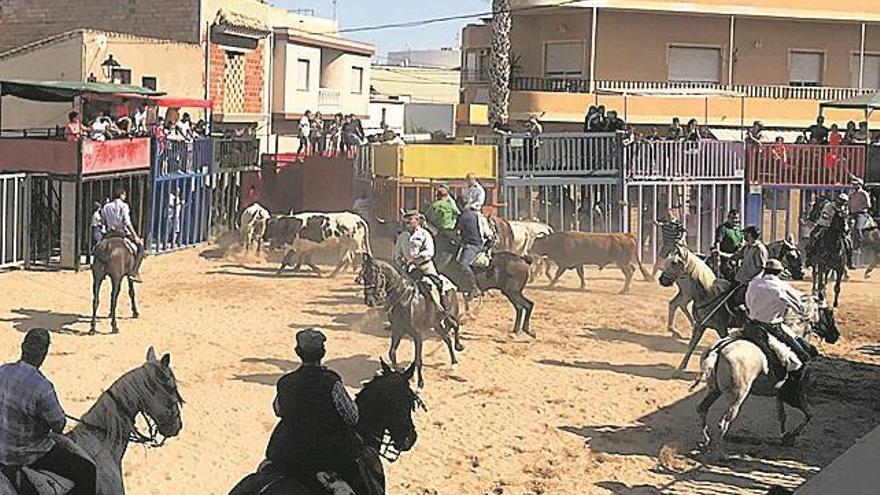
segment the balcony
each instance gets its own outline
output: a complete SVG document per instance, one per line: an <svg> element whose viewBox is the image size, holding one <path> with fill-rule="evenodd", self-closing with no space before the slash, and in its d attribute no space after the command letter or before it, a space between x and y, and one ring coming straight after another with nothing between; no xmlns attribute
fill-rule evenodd
<svg viewBox="0 0 880 495"><path fill-rule="evenodd" d="M867 147L863 145L836 146L803 144L770 145L750 147L747 151L748 173L749 183L759 185L777 185L794 187L829 186L848 187L851 181L851 174L865 178Z"/></svg>
<svg viewBox="0 0 880 495"><path fill-rule="evenodd" d="M342 111L342 95L340 90L327 88L319 88L318 93L318 110L324 113L336 113Z"/></svg>
<svg viewBox="0 0 880 495"><path fill-rule="evenodd" d="M727 91L749 98L816 100L822 101L847 98L871 92L869 89L830 87L802 87L775 85L734 85L680 81L636 81L614 80L596 80L597 91L621 92L694 90ZM562 93L590 93L590 81L582 78L515 77L511 81L511 89L515 91L532 91Z"/></svg>
<svg viewBox="0 0 880 495"><path fill-rule="evenodd" d="M81 171L85 175L146 169L150 167L150 138L125 138L103 141L95 141L85 140L81 143L43 136L35 138L35 132L17 137L3 137L0 141L0 170L7 172L24 172L49 173L63 175L76 175Z"/></svg>

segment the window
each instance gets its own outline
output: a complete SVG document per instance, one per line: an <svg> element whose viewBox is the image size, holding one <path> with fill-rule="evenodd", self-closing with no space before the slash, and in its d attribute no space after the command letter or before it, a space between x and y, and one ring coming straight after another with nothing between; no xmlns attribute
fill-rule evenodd
<svg viewBox="0 0 880 495"><path fill-rule="evenodd" d="M720 48L671 46L668 55L668 80L673 81L706 83L719 83L721 68L721 52Z"/></svg>
<svg viewBox="0 0 880 495"><path fill-rule="evenodd" d="M489 49L473 49L465 52L464 66L463 68L466 82L475 82L487 80L487 76L490 64Z"/></svg>
<svg viewBox="0 0 880 495"><path fill-rule="evenodd" d="M224 68L224 78L223 109L225 114L229 114L244 113L245 92L244 88L245 74L245 59L244 54L227 50Z"/></svg>
<svg viewBox="0 0 880 495"><path fill-rule="evenodd" d="M471 82L476 80L477 58L477 52L472 50L467 50L464 55L465 56L463 69L465 76L465 81Z"/></svg>
<svg viewBox="0 0 880 495"><path fill-rule="evenodd" d="M131 70L118 68L113 68L111 75L111 81L115 84L131 84Z"/></svg>
<svg viewBox="0 0 880 495"><path fill-rule="evenodd" d="M310 83L310 60L306 59L298 59L297 64L297 90L302 91L309 91Z"/></svg>
<svg viewBox="0 0 880 495"><path fill-rule="evenodd" d="M862 88L875 90L880 89L880 55L872 54L866 54L864 58L864 72L862 84ZM860 64L860 57L858 53L852 56L851 67L851 87L855 88L859 88Z"/></svg>
<svg viewBox="0 0 880 495"><path fill-rule="evenodd" d="M156 91L158 86L156 77L148 76L142 76L142 82L141 86L151 90Z"/></svg>
<svg viewBox="0 0 880 495"><path fill-rule="evenodd" d="M581 76L583 72L584 46L583 42L567 42L563 43L546 43L544 51L544 74L551 77L558 76Z"/></svg>
<svg viewBox="0 0 880 495"><path fill-rule="evenodd" d="M357 94L363 93L364 77L364 69L361 67L352 67L352 83L351 89L352 93Z"/></svg>
<svg viewBox="0 0 880 495"><path fill-rule="evenodd" d="M821 86L824 66L824 54L815 52L803 52L791 51L789 57L790 86L807 87L814 87Z"/></svg>

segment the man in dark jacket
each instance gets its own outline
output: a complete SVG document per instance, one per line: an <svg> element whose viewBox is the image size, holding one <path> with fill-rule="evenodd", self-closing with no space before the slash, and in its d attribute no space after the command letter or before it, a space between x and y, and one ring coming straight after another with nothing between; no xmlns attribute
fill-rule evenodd
<svg viewBox="0 0 880 495"><path fill-rule="evenodd" d="M458 261L467 276L466 285L463 289L469 299L480 295L480 291L472 266L483 249L483 239L479 227L479 219L478 215L474 210L468 209L464 209L458 218L455 225L455 230L458 234L461 241L461 249L458 257Z"/></svg>
<svg viewBox="0 0 880 495"><path fill-rule="evenodd" d="M276 414L280 419L270 439L266 455L270 462L269 471L294 477L299 481L314 489L320 487L315 474L320 471L333 471L352 486L356 493L365 493L356 462L358 443L353 431L359 420L358 408L346 391L339 375L321 365L325 352L325 336L315 329L304 329L297 334L295 351L304 363L296 370L283 376L276 384L277 394L273 405Z"/></svg>

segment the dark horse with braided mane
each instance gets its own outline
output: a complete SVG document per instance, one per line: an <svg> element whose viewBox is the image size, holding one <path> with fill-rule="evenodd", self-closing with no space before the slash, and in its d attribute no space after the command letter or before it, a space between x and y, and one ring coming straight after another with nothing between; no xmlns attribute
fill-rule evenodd
<svg viewBox="0 0 880 495"><path fill-rule="evenodd" d="M846 218L838 211L832 220L831 225L816 242L812 259L813 279L812 292L824 301L826 297L826 286L833 271L835 277L833 306L837 308L843 279L846 275L846 258L845 254ZM809 220L814 223L818 220L825 205L829 200L825 198L818 198L814 204L809 214Z"/></svg>
<svg viewBox="0 0 880 495"><path fill-rule="evenodd" d="M96 320L101 286L105 277L109 276L111 281L110 313L112 333L119 333L116 315L117 304L123 277L128 277L128 290L131 303L133 318L138 318L139 314L137 307L134 283L129 275L135 263L135 256L125 238L113 236L105 239L95 247L94 260L91 266L91 270L93 277L93 291L92 314L89 334L94 334L96 330Z"/></svg>
<svg viewBox="0 0 880 495"><path fill-rule="evenodd" d="M370 476L370 489L362 495L380 495L385 493L385 479L380 457L394 463L400 453L411 450L417 441L417 433L411 416L416 407L424 407L422 401L409 385L415 370L415 362L403 373L396 372L382 361L382 372L373 378L357 395L355 400L359 410L359 420L356 431L363 441L364 449L358 463L361 468L362 475ZM265 472L257 472L247 476L232 489L229 495L318 495L322 493L308 488L295 479Z"/></svg>
<svg viewBox="0 0 880 495"><path fill-rule="evenodd" d="M99 396L95 403L82 417L78 424L64 436L57 436L54 440L68 450L77 451L83 457L92 460L96 467L96 495L119 495L125 493L122 466L122 459L130 442L161 446L164 442L160 437L169 438L178 435L182 428L180 410L183 400L178 392L176 380L170 366L170 354L157 359L154 349L149 347L145 364L124 374ZM0 473L0 495L14 495L19 492ZM138 415L142 415L150 430L145 435L137 429L135 421ZM26 474L33 479L44 480L47 474L39 472ZM50 486L58 487L51 476ZM22 489L21 494L32 493Z"/></svg>
<svg viewBox="0 0 880 495"><path fill-rule="evenodd" d="M404 335L409 335L413 340L415 349L413 362L418 376L418 387L424 387L422 372L422 351L425 331L433 328L447 344L452 365L457 363L455 352L465 350L460 341L458 324L453 327L453 338L440 325L441 313L432 300L418 288L418 283L405 273L395 264L374 258L368 254L364 254L363 264L359 277L364 286L364 303L370 307L383 307L388 311L391 328L391 346L389 352L389 358L393 367L397 368L397 350ZM460 312L456 290L449 290L441 295L442 302L448 312L457 320Z"/></svg>
<svg viewBox="0 0 880 495"><path fill-rule="evenodd" d="M534 306L534 302L525 297L523 292L529 280L532 257L504 251L494 251L491 256L489 266L484 268L473 267L477 285L481 291L499 290L513 306L516 312L512 333L516 334L521 330L534 338L536 336L530 329L530 319ZM435 253L434 262L438 271L446 276L459 287L466 287L466 274L457 261L459 246L458 240L425 221L425 227L433 234L435 242ZM466 301L466 311L470 309Z"/></svg>

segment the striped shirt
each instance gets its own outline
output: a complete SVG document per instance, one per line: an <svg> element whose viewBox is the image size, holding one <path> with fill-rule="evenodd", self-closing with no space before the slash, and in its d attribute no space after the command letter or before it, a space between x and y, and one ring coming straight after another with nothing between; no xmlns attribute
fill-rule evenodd
<svg viewBox="0 0 880 495"><path fill-rule="evenodd" d="M30 465L44 456L54 447L55 443L49 436L50 431L62 433L66 422L64 414L52 383L34 366L23 361L0 366L0 464L11 466Z"/></svg>
<svg viewBox="0 0 880 495"><path fill-rule="evenodd" d="M673 246L683 244L684 237L687 231L680 221L674 219L672 220L658 220L658 223L661 229L662 239L662 246Z"/></svg>

